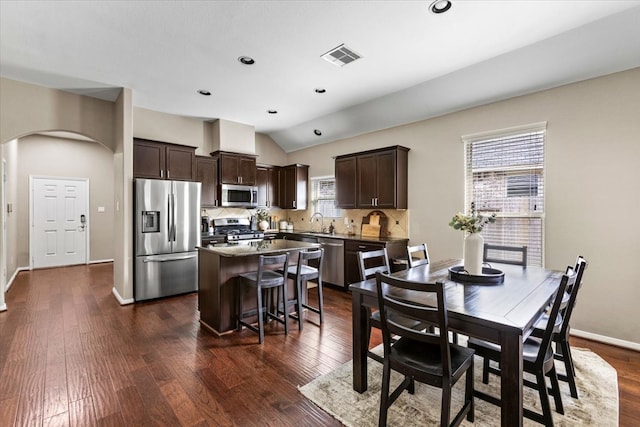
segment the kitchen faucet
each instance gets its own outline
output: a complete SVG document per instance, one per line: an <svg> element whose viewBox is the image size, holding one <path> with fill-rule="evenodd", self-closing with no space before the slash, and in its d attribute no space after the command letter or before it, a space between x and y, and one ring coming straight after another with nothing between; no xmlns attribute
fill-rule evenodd
<svg viewBox="0 0 640 427"><path fill-rule="evenodd" d="M321 228L320 232L324 232L325 231L324 224L324 220L323 216L320 212L316 212L312 214L309 221L311 224L311 231L313 231L313 219L317 216L319 216L321 220Z"/></svg>

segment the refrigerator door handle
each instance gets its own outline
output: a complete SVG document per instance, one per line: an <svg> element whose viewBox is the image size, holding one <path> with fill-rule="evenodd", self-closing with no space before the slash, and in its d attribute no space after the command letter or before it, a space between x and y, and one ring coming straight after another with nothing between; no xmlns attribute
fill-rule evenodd
<svg viewBox="0 0 640 427"><path fill-rule="evenodd" d="M176 242L176 236L177 232L176 225L176 210L175 195L173 192L171 196L172 202L172 241Z"/></svg>
<svg viewBox="0 0 640 427"><path fill-rule="evenodd" d="M172 240L172 225L173 221L172 214L171 195L168 195L167 200L167 238L169 242Z"/></svg>

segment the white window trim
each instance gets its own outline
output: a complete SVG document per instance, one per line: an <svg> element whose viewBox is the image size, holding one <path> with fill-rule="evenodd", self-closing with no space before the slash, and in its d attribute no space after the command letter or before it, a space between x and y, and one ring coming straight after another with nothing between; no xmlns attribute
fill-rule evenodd
<svg viewBox="0 0 640 427"><path fill-rule="evenodd" d="M319 200L315 198L314 185L314 181L325 180L330 179L336 181L335 175L324 175L322 176L312 176L309 180L312 192L310 200L310 205L312 210L317 210L316 201ZM342 209L340 208L334 208L341 213ZM340 218L340 216L336 217L331 217L327 216L326 218ZM329 200L327 199L321 199L324 200ZM336 200L335 198L332 200Z"/></svg>
<svg viewBox="0 0 640 427"><path fill-rule="evenodd" d="M544 161L546 167L547 159L547 121L533 123L495 130L474 133L461 136L461 144L470 143L492 139L504 138L515 134L531 132L543 132L545 140ZM546 213L547 183L547 171L545 167L543 177L543 181L545 188L544 198L545 211L541 213L520 214L512 213L501 214L500 217L505 218L540 218L542 222L541 239L541 263L543 268L545 267L546 227ZM464 199L466 213L471 207L467 206L468 200L466 192L467 184L467 173L466 154L463 160L465 190ZM513 168L514 171L519 168Z"/></svg>

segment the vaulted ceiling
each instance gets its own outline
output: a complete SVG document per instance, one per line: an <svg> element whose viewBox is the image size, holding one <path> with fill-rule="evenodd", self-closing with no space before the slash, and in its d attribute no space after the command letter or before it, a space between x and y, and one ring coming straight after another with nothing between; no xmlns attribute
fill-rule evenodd
<svg viewBox="0 0 640 427"><path fill-rule="evenodd" d="M134 106L206 120L223 119L253 125L257 132L269 134L286 152L411 122L458 110L640 66L640 1L544 0L479 1L453 0L451 9L441 15L430 12L430 1L0 1L0 73L3 77L112 100L120 87L132 88ZM339 67L321 56L342 44L361 58ZM255 60L253 65L244 65L237 59L245 55ZM198 93L199 89L211 92L208 97Z"/></svg>

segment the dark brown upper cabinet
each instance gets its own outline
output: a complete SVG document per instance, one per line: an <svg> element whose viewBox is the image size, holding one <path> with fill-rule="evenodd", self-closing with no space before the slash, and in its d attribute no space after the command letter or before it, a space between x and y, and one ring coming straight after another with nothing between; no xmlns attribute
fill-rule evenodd
<svg viewBox="0 0 640 427"><path fill-rule="evenodd" d="M141 178L193 181L195 176L195 147L190 147L143 139L134 138L133 169L134 177Z"/></svg>
<svg viewBox="0 0 640 427"><path fill-rule="evenodd" d="M201 182L201 207L219 207L217 188L218 182L218 163L216 159L212 157L202 156L196 156L196 181Z"/></svg>
<svg viewBox="0 0 640 427"><path fill-rule="evenodd" d="M335 170L338 207L363 209L372 208L407 209L408 148L400 146L395 146L340 156L335 158Z"/></svg>
<svg viewBox="0 0 640 427"><path fill-rule="evenodd" d="M278 168L272 166L262 165L258 165L256 168L256 186L258 187L257 202L258 207L266 208L277 207L279 202L278 198L279 186L279 181Z"/></svg>
<svg viewBox="0 0 640 427"><path fill-rule="evenodd" d="M217 151L210 154L214 157L218 159L219 179L219 184L231 184L256 185L256 156L245 154L232 153L228 152Z"/></svg>
<svg viewBox="0 0 640 427"><path fill-rule="evenodd" d="M347 157L336 158L335 163L336 195L336 206L340 208L351 209L355 209L357 205L356 195L357 183L357 171L356 167L357 161L357 156L349 156Z"/></svg>
<svg viewBox="0 0 640 427"><path fill-rule="evenodd" d="M283 209L302 210L307 209L308 189L308 165L293 164L279 168L279 202L278 206Z"/></svg>

